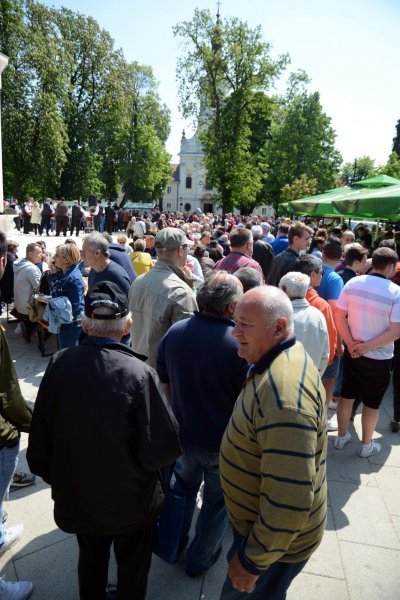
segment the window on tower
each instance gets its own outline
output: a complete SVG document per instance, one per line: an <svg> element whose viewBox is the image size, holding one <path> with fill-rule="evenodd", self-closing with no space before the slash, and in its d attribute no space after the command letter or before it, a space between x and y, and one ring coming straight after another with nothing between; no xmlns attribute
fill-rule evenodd
<svg viewBox="0 0 400 600"><path fill-rule="evenodd" d="M192 178L193 177L189 176L187 177L186 178L186 189L191 189L192 187Z"/></svg>

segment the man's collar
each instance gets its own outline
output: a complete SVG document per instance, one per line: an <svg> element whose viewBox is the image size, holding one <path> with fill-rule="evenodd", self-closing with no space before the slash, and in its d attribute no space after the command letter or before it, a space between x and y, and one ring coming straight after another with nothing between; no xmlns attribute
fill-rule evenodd
<svg viewBox="0 0 400 600"><path fill-rule="evenodd" d="M203 319L201 320L218 323L223 323L229 325L233 327L235 326L235 321L234 321L228 317L224 317L219 315L214 315L209 313L205 313L197 311L194 312L196 318Z"/></svg>
<svg viewBox="0 0 400 600"><path fill-rule="evenodd" d="M293 346L296 342L296 338L294 335L290 337L279 343L275 346L268 352L256 363L250 366L247 377L249 377L256 373L260 374L267 370L278 355L285 350Z"/></svg>

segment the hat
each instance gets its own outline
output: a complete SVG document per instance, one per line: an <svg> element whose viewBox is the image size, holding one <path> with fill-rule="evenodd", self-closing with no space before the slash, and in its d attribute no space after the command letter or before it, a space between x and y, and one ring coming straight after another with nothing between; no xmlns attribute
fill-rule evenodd
<svg viewBox="0 0 400 600"><path fill-rule="evenodd" d="M188 245L189 241L185 234L182 230L175 228L171 227L167 227L158 232L155 238L155 248L167 251L172 251L177 249L184 245Z"/></svg>
<svg viewBox="0 0 400 600"><path fill-rule="evenodd" d="M106 281L101 281L93 286L87 293L85 299L85 315L91 319L108 320L119 319L127 315L129 311L127 295L123 292L119 286L112 282ZM93 311L99 307L107 307L113 310L114 314L97 314Z"/></svg>

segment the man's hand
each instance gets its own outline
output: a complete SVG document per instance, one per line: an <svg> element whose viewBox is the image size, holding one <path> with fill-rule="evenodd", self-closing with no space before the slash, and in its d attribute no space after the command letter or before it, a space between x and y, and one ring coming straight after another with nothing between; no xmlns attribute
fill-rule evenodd
<svg viewBox="0 0 400 600"><path fill-rule="evenodd" d="M371 348L368 343L369 342L363 342L359 341L361 342L355 342L352 346L351 356L354 358L357 358L363 355L370 350L371 350Z"/></svg>
<svg viewBox="0 0 400 600"><path fill-rule="evenodd" d="M235 553L232 558L229 564L228 569L228 575L230 579L231 583L233 587L241 592L245 592L250 593L255 589L255 585L257 580L259 576L249 573L242 565L239 560L237 553Z"/></svg>

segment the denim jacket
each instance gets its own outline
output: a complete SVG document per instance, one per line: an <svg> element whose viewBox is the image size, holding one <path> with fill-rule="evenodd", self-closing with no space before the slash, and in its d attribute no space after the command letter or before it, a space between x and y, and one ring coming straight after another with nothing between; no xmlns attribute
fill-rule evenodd
<svg viewBox="0 0 400 600"><path fill-rule="evenodd" d="M68 298L63 296L55 298L51 298L46 306L43 316L43 319L49 323L49 333L58 333L61 325L71 323L73 319L71 303Z"/></svg>

